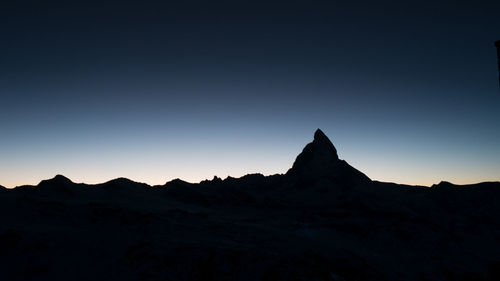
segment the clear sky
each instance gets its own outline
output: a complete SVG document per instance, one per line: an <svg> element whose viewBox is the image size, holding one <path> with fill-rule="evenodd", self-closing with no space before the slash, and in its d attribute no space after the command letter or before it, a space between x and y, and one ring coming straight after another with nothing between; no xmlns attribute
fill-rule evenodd
<svg viewBox="0 0 500 281"><path fill-rule="evenodd" d="M186 1L181 4L170 1L61 2L39 1L18 1L16 5L0 4L0 184L9 187L36 183L61 173L76 182L99 183L121 176L151 184L162 184L174 178L195 182L212 177L241 176L248 173L285 173L305 144L311 141L315 130L320 127L336 146L340 157L375 180L428 185L444 180L460 183L500 180L500 93L494 41L500 39L500 1L356 1L228 1L224 2Z"/></svg>

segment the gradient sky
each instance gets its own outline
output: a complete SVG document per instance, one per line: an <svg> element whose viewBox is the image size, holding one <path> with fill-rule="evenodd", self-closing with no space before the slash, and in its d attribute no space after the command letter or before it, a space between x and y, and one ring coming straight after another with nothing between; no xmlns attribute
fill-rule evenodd
<svg viewBox="0 0 500 281"><path fill-rule="evenodd" d="M285 173L317 128L321 128L336 146L340 157L375 180L428 185L444 180L460 183L500 180L500 94L494 41L500 39L500 2L496 1L352 1L229 1L225 2L185 1L181 4L168 1L63 2L37 1L19 1L16 5L0 4L0 184L9 187L36 183L61 173L76 182L97 183L120 177L153 184L162 184L175 178L196 182L216 175L223 178L258 172L267 174Z"/></svg>

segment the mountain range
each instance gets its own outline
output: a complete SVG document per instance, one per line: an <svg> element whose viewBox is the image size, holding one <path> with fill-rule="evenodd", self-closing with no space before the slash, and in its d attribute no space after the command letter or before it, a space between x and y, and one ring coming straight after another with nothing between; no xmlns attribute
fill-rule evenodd
<svg viewBox="0 0 500 281"><path fill-rule="evenodd" d="M374 181L338 157L336 148L319 128L312 142L307 144L286 173L268 176L251 174L238 178L215 178L197 183L190 183L177 179L160 186L152 186L122 178L95 185L76 183L61 175L32 186L22 186L12 189L0 188L0 280L337 280L500 280L500 182L487 182L470 185L455 185L446 181L430 187L412 186Z"/></svg>

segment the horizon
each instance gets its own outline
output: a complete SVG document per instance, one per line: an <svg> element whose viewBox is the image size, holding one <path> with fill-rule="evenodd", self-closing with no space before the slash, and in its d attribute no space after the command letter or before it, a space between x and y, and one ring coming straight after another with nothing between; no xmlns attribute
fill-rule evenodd
<svg viewBox="0 0 500 281"><path fill-rule="evenodd" d="M85 178L78 180L76 180L64 174L60 173L53 175L53 176L41 179L37 183L29 184L23 184L9 187L1 184L0 185L10 189L20 186L32 185L35 186L39 184L42 181L51 179L57 176L61 176L65 177L69 179L75 183L80 183L92 185L105 183L119 178L125 178L134 181L134 182L145 183L151 186L160 186L165 184L173 180L178 179L191 183L199 183L205 180L210 180L216 177L223 179L230 177L235 178L239 178L251 174L263 174L264 176L279 175L284 175L292 167L291 163L290 166L283 172L272 173L266 174L259 172L250 172L235 176L229 174L225 176L215 175L205 178L201 179L189 180L183 178L177 177L172 178L165 181L161 183L151 183L124 176L119 176L111 178L104 180L92 182L85 181ZM387 181L370 178L371 180L376 181L385 182L389 182L406 185L419 186L429 186L443 182L450 182L447 180L442 180L425 185L419 184L411 184L393 181ZM451 183L459 185L474 184L482 182L494 182L497 180L490 180L492 181L484 180L486 181L456 182L451 182ZM349 163L346 159L339 157L341 160L345 160Z"/></svg>
<svg viewBox="0 0 500 281"><path fill-rule="evenodd" d="M336 147L340 157L373 180L403 184L430 186L445 180L458 185L500 180L500 96L497 51L493 43L500 38L500 3L476 3L416 1L401 3L396 1L337 3L271 1L266 3L201 2L177 3L147 1L143 3L77 2L28 2L6 4L0 13L0 33L6 43L1 45L2 61L0 68L0 185L10 188L22 185L35 185L60 173L75 182L95 184L122 177L152 185L161 185L176 178L195 183L212 177L238 177L252 173L267 175L286 173L304 146L311 141L315 128L321 128Z"/></svg>

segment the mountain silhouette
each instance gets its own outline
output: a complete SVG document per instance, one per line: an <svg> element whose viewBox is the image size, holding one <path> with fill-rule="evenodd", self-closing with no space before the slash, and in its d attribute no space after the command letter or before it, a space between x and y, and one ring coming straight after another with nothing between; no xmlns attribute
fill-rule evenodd
<svg viewBox="0 0 500 281"><path fill-rule="evenodd" d="M71 189L74 184L71 180L64 176L60 175L56 175L54 178L46 180L41 181L38 186L39 189L53 189L57 191L59 191Z"/></svg>
<svg viewBox="0 0 500 281"><path fill-rule="evenodd" d="M336 148L324 133L318 129L312 142L307 144L286 173L268 176L251 174L238 178L215 178L192 184L178 178L157 187L122 178L94 185L75 183L60 174L35 186L22 186L12 189L0 188L0 277L4 280L291 280L500 280L500 182L488 182L460 186L445 181L430 187L411 186L373 181L338 157Z"/></svg>
<svg viewBox="0 0 500 281"><path fill-rule="evenodd" d="M371 181L367 176L350 166L347 162L340 160L337 154L337 150L325 134L319 129L317 129L314 135L314 139L311 143L307 144L301 153L297 157L291 169L286 174L286 176L296 177L300 179L310 180L321 179L330 179L339 184L347 184L353 182L366 183Z"/></svg>
<svg viewBox="0 0 500 281"><path fill-rule="evenodd" d="M340 161L337 154L337 150L325 134L318 128L315 133L313 142L306 145L302 152L297 157L292 167L288 172L289 174L300 173L330 172L338 166Z"/></svg>

